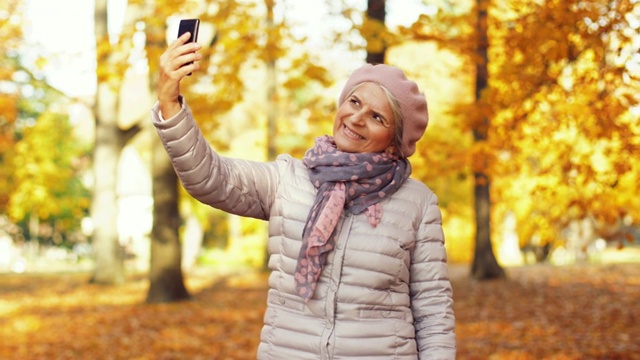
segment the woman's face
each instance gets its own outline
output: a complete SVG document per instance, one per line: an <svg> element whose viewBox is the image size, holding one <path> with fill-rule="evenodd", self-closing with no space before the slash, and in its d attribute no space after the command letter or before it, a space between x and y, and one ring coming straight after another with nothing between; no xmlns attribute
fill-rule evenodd
<svg viewBox="0 0 640 360"><path fill-rule="evenodd" d="M393 142L395 125L392 109L386 94L380 86L374 83L367 82L360 85L340 106L336 114L333 130L333 134L338 150L351 153L382 152L391 147Z"/></svg>

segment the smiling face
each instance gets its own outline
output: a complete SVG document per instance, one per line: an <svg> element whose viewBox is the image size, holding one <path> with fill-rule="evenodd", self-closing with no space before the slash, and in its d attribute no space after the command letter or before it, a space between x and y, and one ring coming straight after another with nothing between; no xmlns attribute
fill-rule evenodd
<svg viewBox="0 0 640 360"><path fill-rule="evenodd" d="M367 81L356 87L355 91L341 104L336 114L333 130L333 134L338 150L351 153L382 152L391 148L394 140L395 128L394 114L385 91L378 85Z"/></svg>

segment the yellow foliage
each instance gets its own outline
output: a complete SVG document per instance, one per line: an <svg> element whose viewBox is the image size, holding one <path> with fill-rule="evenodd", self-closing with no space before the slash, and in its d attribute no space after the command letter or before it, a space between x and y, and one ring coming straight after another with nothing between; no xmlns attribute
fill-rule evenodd
<svg viewBox="0 0 640 360"><path fill-rule="evenodd" d="M638 107L640 103L640 85L637 59L632 58L638 52L637 33L637 4L628 0L613 3L603 0L589 1L546 1L522 0L499 4L490 3L488 23L489 85L475 103L461 99L453 109L463 120L454 124L462 131L474 131L479 141L473 146L462 148L470 170L489 172L495 217L501 218L509 211L516 214L519 239L524 244L534 237L542 241L553 241L561 236L561 230L572 220L593 217L609 221L629 218L636 224L640 224L637 195L640 190L640 168L631 160L640 157L640 140ZM423 16L402 33L415 39L429 40L461 56L472 70L479 60L473 53L477 44L473 32L473 13L470 9L458 12L462 6L456 9L440 10L436 16ZM466 75L472 80L476 72L470 71ZM419 161L422 166L434 165L430 162ZM466 73L452 72L452 78Z"/></svg>
<svg viewBox="0 0 640 360"><path fill-rule="evenodd" d="M11 127L17 118L18 112L18 96L15 94L0 94L0 124L2 124L2 133L0 133L0 141L6 141L8 137L12 137L13 132ZM0 148L1 151L4 148Z"/></svg>
<svg viewBox="0 0 640 360"><path fill-rule="evenodd" d="M365 17L362 25L360 28L360 33L366 41L367 46L366 47L368 52L375 53L381 53L387 48L396 44L398 40L395 35L388 31L386 26L378 20Z"/></svg>
<svg viewBox="0 0 640 360"><path fill-rule="evenodd" d="M78 170L72 166L72 159L80 154L81 149L71 136L72 130L65 117L59 114L45 113L36 121L35 126L25 129L23 137L15 146L15 155L13 159L15 188L10 195L8 209L8 213L14 221L21 221L32 214L43 220L47 219L52 216L58 216L67 211L74 212L86 210L89 204L87 194L78 193L76 189Z"/></svg>
<svg viewBox="0 0 640 360"><path fill-rule="evenodd" d="M0 92L0 213L5 211L9 195L13 187L12 173L14 169L11 165L12 151L15 141L15 122L18 116L18 110L19 92L4 85ZM22 12L23 0L4 0L0 14L0 83L11 82L19 64L14 57L17 49L22 45Z"/></svg>

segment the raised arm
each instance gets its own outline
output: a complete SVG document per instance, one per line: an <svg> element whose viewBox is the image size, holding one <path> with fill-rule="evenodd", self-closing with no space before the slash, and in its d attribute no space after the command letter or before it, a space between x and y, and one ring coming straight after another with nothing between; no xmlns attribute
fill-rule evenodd
<svg viewBox="0 0 640 360"><path fill-rule="evenodd" d="M217 154L205 139L193 118L191 112L185 102L174 118L164 120L160 118L159 102L152 108L152 120L176 172L187 192L200 202L230 213L267 220L269 214L269 210L277 189L279 178L277 165L273 162L258 162L224 157Z"/></svg>

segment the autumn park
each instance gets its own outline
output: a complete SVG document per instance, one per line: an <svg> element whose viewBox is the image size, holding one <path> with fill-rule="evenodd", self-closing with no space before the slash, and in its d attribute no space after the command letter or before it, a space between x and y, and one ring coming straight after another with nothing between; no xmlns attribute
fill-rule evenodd
<svg viewBox="0 0 640 360"><path fill-rule="evenodd" d="M331 133L338 95L350 71L368 62L398 65L419 84L428 101L429 127L410 159L413 178L425 183L438 197L453 296L458 359L525 360L640 359L640 3L636 0L190 0L186 1L66 0L5 0L0 10L0 360L58 359L256 359L266 305L269 278L266 222L225 213L194 200L183 188L151 122L150 111L157 99L159 57L177 36L179 19L200 18L199 42L202 46L200 68L182 81L180 88L208 142L223 156L271 162L281 153L301 158L317 136Z"/></svg>

